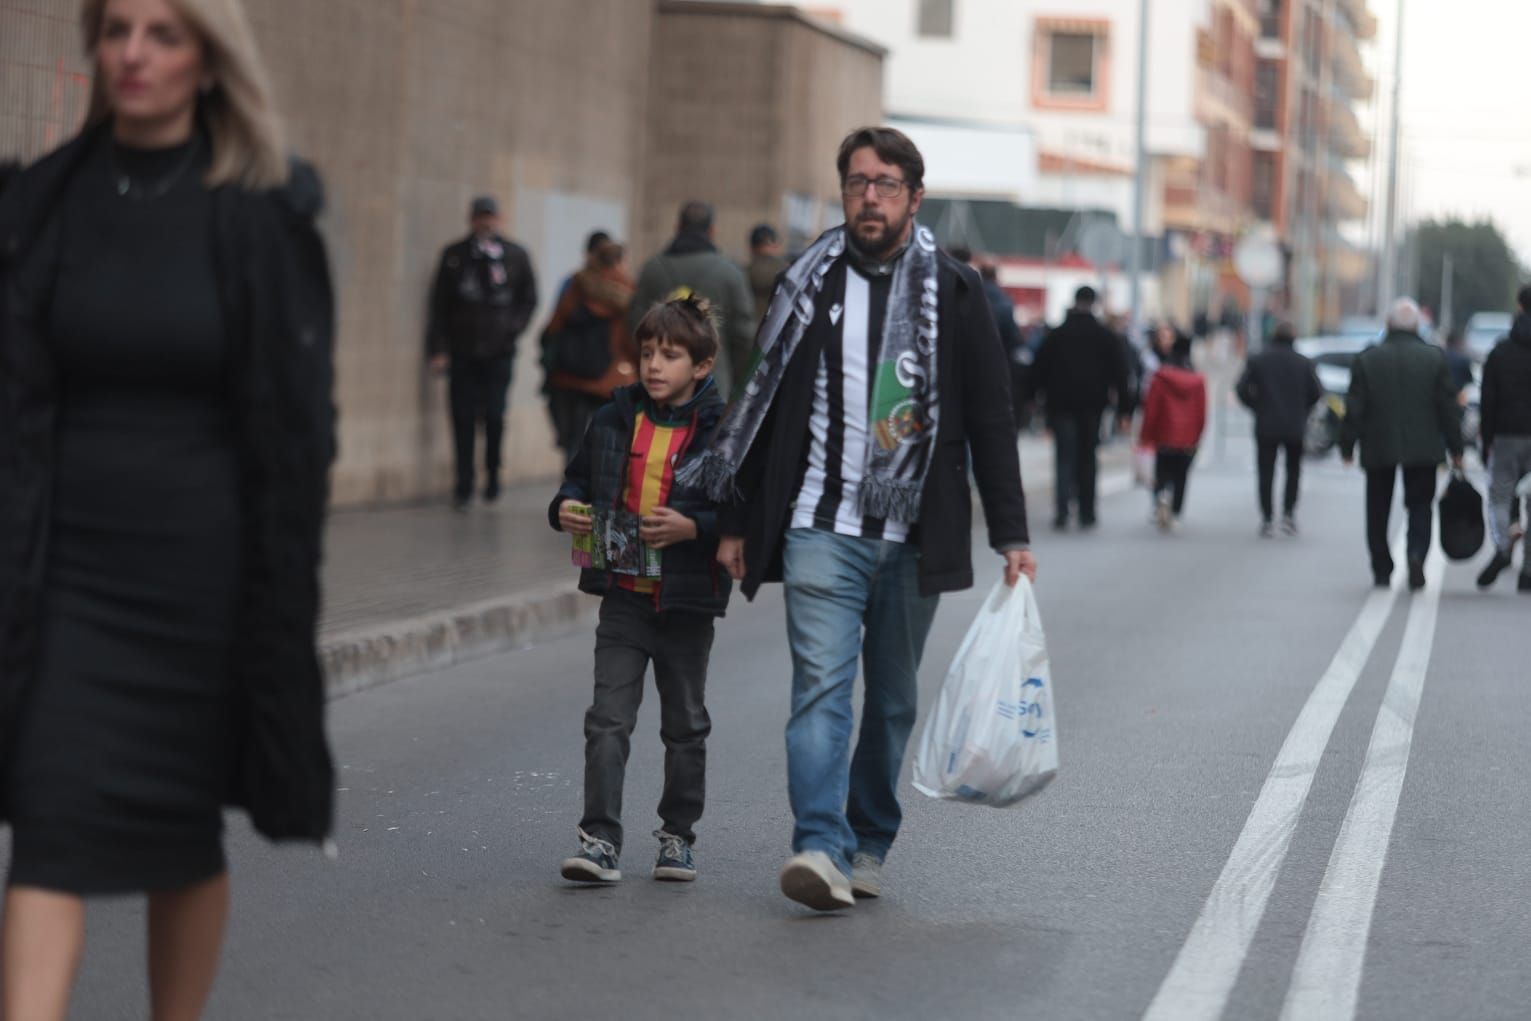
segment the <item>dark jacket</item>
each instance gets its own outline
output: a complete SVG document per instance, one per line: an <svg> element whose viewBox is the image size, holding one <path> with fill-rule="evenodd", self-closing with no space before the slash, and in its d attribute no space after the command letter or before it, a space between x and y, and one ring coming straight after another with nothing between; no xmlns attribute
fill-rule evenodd
<svg viewBox="0 0 1531 1021"><path fill-rule="evenodd" d="M977 273L941 252L938 276L938 385L940 408L935 453L926 478L919 520L909 539L919 548L919 588L924 596L963 589L973 585L971 493L968 474L969 455L983 504L992 548L1014 548L1029 541L1014 429L1006 360ZM721 509L721 533L745 538L746 575L740 590L752 599L762 582L782 579L782 542L807 465L815 377L828 335L836 328L829 319L832 302L821 296L813 318L784 374L771 408L737 478L738 499Z"/></svg>
<svg viewBox="0 0 1531 1021"><path fill-rule="evenodd" d="M313 222L323 198L313 169L295 163L290 184L279 192L253 193L229 185L213 191L213 253L236 362L229 377L244 500L245 566L234 662L238 755L231 800L248 808L255 827L270 838L324 839L332 826L333 768L324 733L324 687L316 649L321 538L329 468L335 454L332 357L333 309L327 258ZM44 317L59 241L59 197L102 130L98 127L30 168L0 196L0 763L7 761L17 703L35 674L49 541L58 383Z"/></svg>
<svg viewBox="0 0 1531 1021"><path fill-rule="evenodd" d="M1363 467L1368 470L1435 465L1442 461L1443 447L1456 456L1463 452L1460 411L1443 352L1413 333L1394 330L1380 343L1362 352L1354 359L1341 436L1342 455L1349 460L1359 440Z"/></svg>
<svg viewBox="0 0 1531 1021"><path fill-rule="evenodd" d="M534 272L526 250L497 234L494 239L504 250L498 260L492 259L482 251L471 236L446 247L442 253L430 298L427 350L429 355L449 354L452 358L495 358L515 355L518 339L530 322L538 302Z"/></svg>
<svg viewBox="0 0 1531 1021"><path fill-rule="evenodd" d="M722 345L711 375L723 389L725 399L731 397L731 381L744 370L736 364L742 361L747 364L757 325L755 302L748 280L740 267L719 252L708 238L699 234L683 233L676 236L666 251L648 260L641 268L629 314L629 328L635 335L638 322L655 304L665 301L681 289L700 295L712 303L719 320Z"/></svg>
<svg viewBox="0 0 1531 1021"><path fill-rule="evenodd" d="M994 281L983 281L984 293L994 318L999 339L1012 363L1019 363L1018 353L1023 344L1021 333L1015 319L1013 302L998 283Z"/></svg>
<svg viewBox="0 0 1531 1021"><path fill-rule="evenodd" d="M567 468L563 482L548 509L549 524L560 532L559 509L565 499L614 508L622 507L636 414L640 407L655 422L691 418L695 430L673 466L677 472L708 449L725 406L714 381L709 377L689 403L668 413L658 410L640 383L616 389L612 401L596 411L575 456ZM674 484L665 504L697 523L698 538L661 549L659 609L688 611L724 616L733 583L716 561L719 535L716 506L692 488ZM603 596L615 586L615 576L609 571L582 568L578 587L585 592Z"/></svg>
<svg viewBox="0 0 1531 1021"><path fill-rule="evenodd" d="M1255 413L1255 434L1262 439L1298 441L1304 437L1311 408L1322 398L1323 390L1311 360L1298 353L1291 343L1276 342L1269 349L1250 358L1236 388L1238 399Z"/></svg>
<svg viewBox="0 0 1531 1021"><path fill-rule="evenodd" d="M1131 413L1133 402L1122 340L1088 311L1070 310L1063 323L1049 332L1037 352L1031 377L1031 389L1044 400L1048 416L1100 414L1113 403L1121 414Z"/></svg>
<svg viewBox="0 0 1531 1021"><path fill-rule="evenodd" d="M1486 457L1489 453L1494 439L1497 435L1531 436L1531 315L1521 314L1516 319L1508 337L1493 348L1484 364L1480 398L1482 447Z"/></svg>

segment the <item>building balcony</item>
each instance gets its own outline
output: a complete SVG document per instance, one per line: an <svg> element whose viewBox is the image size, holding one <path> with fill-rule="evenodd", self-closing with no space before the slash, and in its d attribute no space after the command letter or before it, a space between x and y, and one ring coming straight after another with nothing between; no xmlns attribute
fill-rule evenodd
<svg viewBox="0 0 1531 1021"><path fill-rule="evenodd" d="M1367 199L1361 194L1348 172L1332 170L1325 179L1325 208L1330 218L1337 221L1351 221L1363 219L1369 206Z"/></svg>
<svg viewBox="0 0 1531 1021"><path fill-rule="evenodd" d="M1331 145L1332 150L1339 156L1346 159L1365 159L1371 154L1371 143L1361 127L1352 107L1347 103L1330 102L1328 110Z"/></svg>

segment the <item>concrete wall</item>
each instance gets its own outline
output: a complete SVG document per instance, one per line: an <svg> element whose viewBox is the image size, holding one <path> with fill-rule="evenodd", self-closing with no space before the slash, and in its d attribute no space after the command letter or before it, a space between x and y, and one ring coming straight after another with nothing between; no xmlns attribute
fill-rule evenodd
<svg viewBox="0 0 1531 1021"><path fill-rule="evenodd" d="M717 208L717 242L724 253L743 259L749 229L761 221L795 228L810 238L842 218L835 158L841 139L852 129L881 119L882 51L876 46L809 19L794 9L735 3L686 3L662 2L656 32L650 143L644 206L636 235L640 252L653 252L671 235L678 206L691 197L710 202Z"/></svg>

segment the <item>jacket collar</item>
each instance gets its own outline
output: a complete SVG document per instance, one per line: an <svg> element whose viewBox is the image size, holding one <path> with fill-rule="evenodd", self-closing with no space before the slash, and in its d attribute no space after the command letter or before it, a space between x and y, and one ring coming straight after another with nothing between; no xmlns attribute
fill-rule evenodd
<svg viewBox="0 0 1531 1021"><path fill-rule="evenodd" d="M613 401L624 428L630 428L639 409L655 421L674 424L692 418L704 429L721 417L725 405L713 376L704 380L690 400L680 407L669 409L658 408L639 382L620 387L613 394Z"/></svg>
<svg viewBox="0 0 1531 1021"><path fill-rule="evenodd" d="M696 232L686 231L677 234L663 254L675 256L717 251L715 244L704 234Z"/></svg>

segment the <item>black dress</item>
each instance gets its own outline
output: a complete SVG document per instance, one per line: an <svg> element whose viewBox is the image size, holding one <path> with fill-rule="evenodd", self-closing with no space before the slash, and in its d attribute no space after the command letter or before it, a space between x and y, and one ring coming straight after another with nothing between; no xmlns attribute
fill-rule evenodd
<svg viewBox="0 0 1531 1021"><path fill-rule="evenodd" d="M14 835L10 883L83 895L171 889L214 877L224 869L221 810L234 762L231 649L238 605L242 537L237 462L227 395L230 357L212 258L212 198L202 182L206 144L152 152L125 150L103 138L71 183L61 208L63 241L46 323L60 377L53 500L38 674L20 714L8 783ZM134 184L120 195L123 176Z"/></svg>

